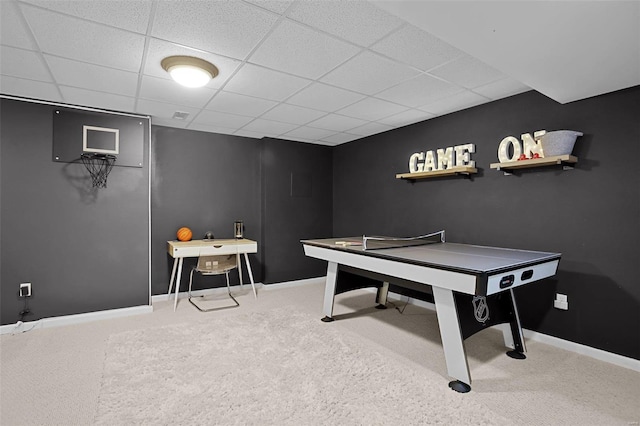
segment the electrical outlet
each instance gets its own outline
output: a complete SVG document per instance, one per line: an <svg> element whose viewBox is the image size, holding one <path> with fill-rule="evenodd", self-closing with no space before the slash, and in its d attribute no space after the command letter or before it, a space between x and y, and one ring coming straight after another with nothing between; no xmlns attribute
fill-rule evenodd
<svg viewBox="0 0 640 426"><path fill-rule="evenodd" d="M556 298L554 301L554 307L561 310L568 310L568 296L563 294L558 293L556 294Z"/></svg>
<svg viewBox="0 0 640 426"><path fill-rule="evenodd" d="M19 289L20 298L21 297L30 297L31 295L32 284L30 283L21 283Z"/></svg>

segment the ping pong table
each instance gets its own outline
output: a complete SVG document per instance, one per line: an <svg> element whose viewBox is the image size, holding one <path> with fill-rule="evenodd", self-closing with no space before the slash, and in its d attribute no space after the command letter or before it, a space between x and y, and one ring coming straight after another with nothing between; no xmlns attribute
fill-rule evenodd
<svg viewBox="0 0 640 426"><path fill-rule="evenodd" d="M323 305L324 322L333 321L333 308L335 295L359 288L378 287L376 299L379 308L385 308L389 284L431 294L435 304L448 375L454 379L448 386L459 392L468 392L471 388L471 379L463 340L482 330L495 325L509 324L501 327L506 346L512 350L506 352L511 358L524 359L526 350L513 289L555 275L562 254L445 242L444 231L414 238L358 237L302 240L305 255L328 262Z"/></svg>

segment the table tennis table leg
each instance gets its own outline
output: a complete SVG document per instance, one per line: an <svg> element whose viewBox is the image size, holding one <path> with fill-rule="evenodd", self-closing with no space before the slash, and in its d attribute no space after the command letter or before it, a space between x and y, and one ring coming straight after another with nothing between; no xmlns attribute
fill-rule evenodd
<svg viewBox="0 0 640 426"><path fill-rule="evenodd" d="M511 343L513 343L513 350L507 352L508 356L515 359L525 359L526 348L523 334L513 289L509 289L513 312L513 318L510 323L511 335ZM505 344L508 343L505 337Z"/></svg>
<svg viewBox="0 0 640 426"><path fill-rule="evenodd" d="M381 287L378 288L376 298L376 309L386 309L386 305L388 296L389 283L385 281L384 281Z"/></svg>
<svg viewBox="0 0 640 426"><path fill-rule="evenodd" d="M334 262L328 262L325 289L323 309L323 314L326 316L321 320L324 322L330 322L334 320L332 317L337 278L338 264Z"/></svg>
<svg viewBox="0 0 640 426"><path fill-rule="evenodd" d="M452 290L434 286L432 286L433 293L446 363L449 376L458 379L449 383L450 387L458 392L465 393L470 391L471 387L471 381L468 364L461 331L458 314Z"/></svg>

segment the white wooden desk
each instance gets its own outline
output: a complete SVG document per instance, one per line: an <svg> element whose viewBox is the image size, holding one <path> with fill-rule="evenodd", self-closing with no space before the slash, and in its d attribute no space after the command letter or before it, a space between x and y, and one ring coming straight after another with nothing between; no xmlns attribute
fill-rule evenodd
<svg viewBox="0 0 640 426"><path fill-rule="evenodd" d="M257 242L246 239L215 239L211 240L195 240L184 242L172 240L167 242L168 253L174 258L174 262L169 285L168 295L170 296L175 280L175 292L174 311L176 310L184 257L192 257L236 254L237 264L241 287L243 284L240 254L244 254L245 263L248 271L254 295L257 298L256 290L252 272L248 257L248 253L257 253Z"/></svg>

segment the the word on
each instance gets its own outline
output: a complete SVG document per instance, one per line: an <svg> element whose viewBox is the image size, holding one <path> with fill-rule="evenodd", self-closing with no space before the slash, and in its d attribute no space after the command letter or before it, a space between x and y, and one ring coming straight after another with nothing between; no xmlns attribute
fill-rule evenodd
<svg viewBox="0 0 640 426"><path fill-rule="evenodd" d="M540 137L546 133L545 129L534 132L533 138L530 133L521 134L522 145L519 140L512 136L505 137L500 143L498 150L498 158L501 163L514 161L526 158L543 158L544 156L543 150L539 140ZM512 153L511 157L509 154L510 150Z"/></svg>

